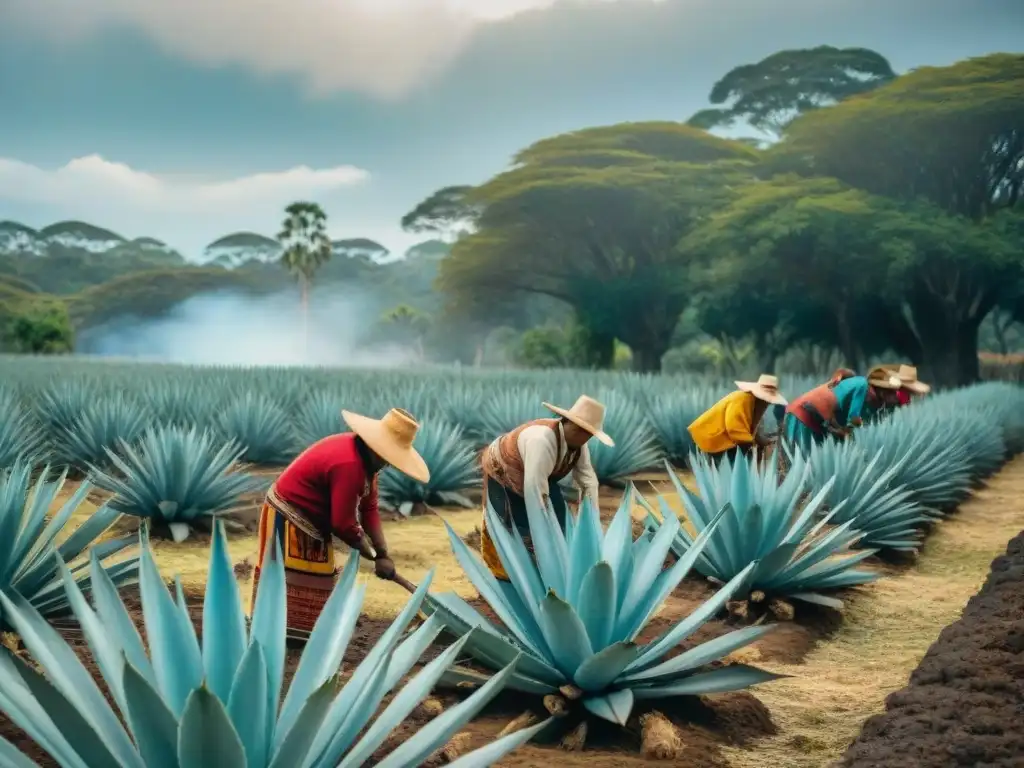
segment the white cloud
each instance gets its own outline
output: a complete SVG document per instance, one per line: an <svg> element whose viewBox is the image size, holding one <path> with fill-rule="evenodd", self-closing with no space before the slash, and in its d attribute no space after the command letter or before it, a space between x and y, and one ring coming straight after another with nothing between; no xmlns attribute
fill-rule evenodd
<svg viewBox="0 0 1024 768"><path fill-rule="evenodd" d="M243 229L263 232L279 223L284 206L297 199L322 200L369 179L368 171L352 166L317 169L301 166L278 172L266 172L228 179L215 179L186 175L152 174L94 155L78 158L53 171L12 159L0 158L0 202L18 211L44 211L55 218L73 218L116 229L123 227L124 236L152 235L193 252L212 237ZM182 226L189 230L183 239Z"/></svg>
<svg viewBox="0 0 1024 768"><path fill-rule="evenodd" d="M6 0L0 0L5 24L17 23L57 42L78 39L108 27L123 26L142 31L165 50L202 65L240 64L263 74L299 74L315 95L341 90L354 90L385 98L397 98L441 72L456 57L478 24L553 5L557 0L263 0ZM568 0L575 3L606 2L614 0Z"/></svg>

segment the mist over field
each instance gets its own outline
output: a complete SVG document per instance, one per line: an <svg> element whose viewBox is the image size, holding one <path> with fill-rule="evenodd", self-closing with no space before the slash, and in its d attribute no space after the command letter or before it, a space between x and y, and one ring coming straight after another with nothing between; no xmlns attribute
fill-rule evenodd
<svg viewBox="0 0 1024 768"><path fill-rule="evenodd" d="M314 292L309 309L308 358L304 353L302 312L295 290L258 297L231 291L202 294L186 300L159 319L124 318L83 331L76 345L80 353L109 357L136 358L162 362L205 365L257 365L375 367L398 367L415 362L414 352L395 345L366 345L366 329L380 311L378 303L364 291L348 293L341 287L328 293Z"/></svg>

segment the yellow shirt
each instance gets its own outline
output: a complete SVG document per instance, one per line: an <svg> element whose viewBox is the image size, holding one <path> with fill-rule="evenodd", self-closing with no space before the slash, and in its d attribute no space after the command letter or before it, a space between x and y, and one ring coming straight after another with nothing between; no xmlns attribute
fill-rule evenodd
<svg viewBox="0 0 1024 768"><path fill-rule="evenodd" d="M756 426L753 419L756 399L753 394L743 391L736 391L724 397L693 422L688 429L690 434L698 448L706 453L720 453L742 444L750 444L755 441L754 432Z"/></svg>

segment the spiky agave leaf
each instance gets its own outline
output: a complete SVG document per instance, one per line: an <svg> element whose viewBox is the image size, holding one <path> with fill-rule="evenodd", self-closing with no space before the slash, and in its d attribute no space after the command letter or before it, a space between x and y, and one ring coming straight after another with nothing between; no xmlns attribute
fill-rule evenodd
<svg viewBox="0 0 1024 768"><path fill-rule="evenodd" d="M139 557L135 556L102 565L135 543L133 536L96 543L98 539L121 515L106 505L99 507L58 545L57 539L73 514L81 507L91 489L90 483L81 483L72 495L46 520L64 486L66 474L54 480L47 466L32 483L33 464L22 461L0 474L0 592L8 593L17 592L42 615L48 617L60 616L69 610L69 602L56 556L70 563L88 551L111 583L119 587L136 581ZM71 571L79 590L90 591L92 578L83 570L83 562ZM9 625L0 615L0 625L6 629Z"/></svg>
<svg viewBox="0 0 1024 768"><path fill-rule="evenodd" d="M624 477L659 465L664 457L664 453L641 405L613 391L601 392L599 398L606 406L607 412L604 429L615 441L615 446L607 446L596 440L589 441L588 446L593 467L599 480L603 482L619 480Z"/></svg>
<svg viewBox="0 0 1024 768"><path fill-rule="evenodd" d="M835 509L831 524L849 523L864 535L855 546L913 552L920 546L923 528L941 518L941 512L923 507L915 501L913 493L904 486L896 485L895 480L903 464L910 457L905 456L894 464L886 464L881 452L870 457L856 442L828 441L814 447L807 457L810 493L815 493L828 486L823 508ZM795 454L786 446L791 461L797 461Z"/></svg>
<svg viewBox="0 0 1024 768"><path fill-rule="evenodd" d="M809 500L802 501L808 486L809 469L799 455L780 483L776 453L761 468L754 457L740 457L734 462L726 460L717 465L700 455L690 458L697 492L691 492L669 468L670 477L696 535L702 534L721 514L722 520L695 561L695 568L703 575L725 584L757 562L757 567L750 571L744 594L757 590L769 595L790 597L840 608L843 603L824 593L841 588L868 583L879 578L877 573L853 567L876 552L870 548L851 555L848 551L862 536L851 521L828 527L842 508L842 502L823 515L818 514L835 481L830 479ZM659 534L667 521L676 531L671 548L680 557L693 552L695 537L678 523L678 519L664 498L660 497L660 518L649 509L646 524L651 534Z"/></svg>
<svg viewBox="0 0 1024 768"><path fill-rule="evenodd" d="M61 464L83 472L92 466L109 466L108 450L116 449L120 443L133 444L153 422L153 417L149 410L132 399L124 396L115 398L103 398L90 402L74 420L71 426L55 439L54 458Z"/></svg>
<svg viewBox="0 0 1024 768"><path fill-rule="evenodd" d="M220 433L225 440L234 442L243 447L242 459L249 463L261 465L285 465L298 454L297 447L291 419L282 407L270 397L257 392L247 392L230 401L221 412L217 421Z"/></svg>
<svg viewBox="0 0 1024 768"><path fill-rule="evenodd" d="M480 411L479 418L482 443L488 443L498 436L506 433L525 423L541 418L555 418L553 414L542 406L544 399L534 388L516 388L496 391L484 401Z"/></svg>
<svg viewBox="0 0 1024 768"><path fill-rule="evenodd" d="M413 445L424 459L430 471L430 480L426 483L420 483L390 467L380 472L378 489L379 497L385 506L406 513L414 503L451 504L472 508L475 504L464 496L463 491L480 485L479 463L476 452L468 442L464 440L462 428L447 421L426 417L422 422Z"/></svg>
<svg viewBox="0 0 1024 768"><path fill-rule="evenodd" d="M305 765L320 768L362 765L429 692L464 643L455 643L417 673L374 720L374 714L443 628L436 618L402 636L421 604L431 579L429 575L405 608L355 670L348 683L337 692L335 678L358 619L365 589L357 580L359 554L353 552L305 648L297 670L282 701L286 627L286 594L282 555L277 541L259 586L251 627L247 629L222 525L215 526L203 612L202 641L198 640L179 582L174 595L165 587L147 542L143 540L140 583L146 638L145 646L111 580L92 558L95 609L87 602L66 566L58 560L69 598L114 705L110 705L75 653L22 596L0 594L0 602L45 675L9 653L0 654L0 708L64 768L83 765L128 768L217 765L256 768ZM515 668L514 660L483 688L412 735L377 765L395 768L417 765L444 743L497 694ZM505 742L503 751L486 753L495 761L534 735L543 723Z"/></svg>
<svg viewBox="0 0 1024 768"><path fill-rule="evenodd" d="M236 465L243 449L235 443L222 443L209 432L170 426L160 426L147 431L136 445L121 443L118 452L107 451L114 469L108 472L93 466L93 479L97 486L116 495L109 504L119 512L153 521L159 530L166 527L176 542L187 538L192 526L209 522L209 518L233 507L242 495L262 489L263 481L240 470Z"/></svg>
<svg viewBox="0 0 1024 768"><path fill-rule="evenodd" d="M210 425L216 417L218 401L217 390L205 387L195 377L165 377L148 384L143 393L143 398L160 423L186 428L197 425Z"/></svg>
<svg viewBox="0 0 1024 768"><path fill-rule="evenodd" d="M303 401L297 412L294 430L298 447L305 447L331 435L344 433L350 431L342 418L341 413L343 409L353 410L350 400L345 395L329 391L316 391Z"/></svg>
<svg viewBox="0 0 1024 768"><path fill-rule="evenodd" d="M565 532L561 530L550 507L528 498L527 511L537 559L531 558L519 533L505 529L497 512L488 503L485 519L510 582L499 582L446 522L451 546L464 572L504 625L501 629L452 592L428 596L425 608L463 639L462 652L493 671L521 655L519 663L508 679L508 687L530 694L551 694L570 683L583 690L582 704L592 715L624 725L636 700L738 690L779 676L742 664L708 670L707 665L752 642L772 629L771 625L737 630L668 660L665 656L720 611L759 565L752 562L706 602L647 644L636 643L641 631L694 564L723 516L710 522L705 534L669 569L662 568L680 522L672 517L657 535L633 540L631 510L635 492L631 484L608 530L602 530L598 510L586 499L577 518L569 515ZM480 683L485 677L465 667L454 667L446 676L447 683Z"/></svg>
<svg viewBox="0 0 1024 768"><path fill-rule="evenodd" d="M97 387L92 383L84 379L71 379L54 384L40 391L35 402L35 409L37 418L46 431L47 439L58 444L66 432L74 428L75 421L97 397Z"/></svg>
<svg viewBox="0 0 1024 768"><path fill-rule="evenodd" d="M41 428L27 409L22 406L15 392L8 389L0 389L0 469L10 467L20 460L38 463L45 459L46 451Z"/></svg>
<svg viewBox="0 0 1024 768"><path fill-rule="evenodd" d="M649 422L668 458L674 464L681 467L695 448L688 428L690 424L718 399L711 388L702 388L694 391L676 390L662 393L651 399L649 406Z"/></svg>

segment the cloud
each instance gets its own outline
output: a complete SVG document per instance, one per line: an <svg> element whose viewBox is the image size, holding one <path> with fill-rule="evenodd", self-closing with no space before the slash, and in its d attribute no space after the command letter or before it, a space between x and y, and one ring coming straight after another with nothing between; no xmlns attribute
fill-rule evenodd
<svg viewBox="0 0 1024 768"><path fill-rule="evenodd" d="M221 0L0 0L0 14L8 25L17 24L55 42L73 41L115 26L141 31L166 51L205 66L242 65L262 74L297 74L314 95L349 89L385 99L396 99L442 72L458 55L479 24L554 5L557 0L295 0L285 1ZM574 3L607 2L624 0L567 0Z"/></svg>
<svg viewBox="0 0 1024 768"><path fill-rule="evenodd" d="M241 229L265 230L269 222L276 224L285 205L297 199L321 200L369 180L368 171L352 166L317 169L301 166L278 172L265 172L229 179L148 173L96 155L73 159L61 168L49 170L13 159L0 158L0 200L21 208L41 208L62 217L81 219L107 226L130 223L135 233L160 237L176 245L181 239L178 228L186 221L191 230L219 234Z"/></svg>

